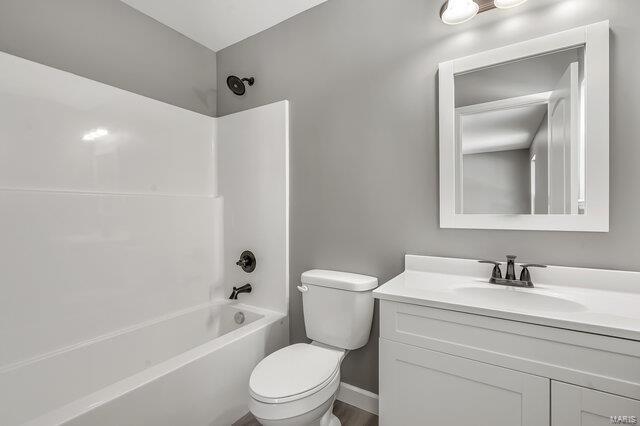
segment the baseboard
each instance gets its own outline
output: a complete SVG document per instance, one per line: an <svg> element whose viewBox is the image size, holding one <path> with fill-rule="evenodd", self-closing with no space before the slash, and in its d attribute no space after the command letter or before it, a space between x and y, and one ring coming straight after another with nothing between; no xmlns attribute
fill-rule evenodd
<svg viewBox="0 0 640 426"><path fill-rule="evenodd" d="M341 382L339 388L337 398L338 400L356 407L370 413L378 415L378 395L371 392L346 383Z"/></svg>

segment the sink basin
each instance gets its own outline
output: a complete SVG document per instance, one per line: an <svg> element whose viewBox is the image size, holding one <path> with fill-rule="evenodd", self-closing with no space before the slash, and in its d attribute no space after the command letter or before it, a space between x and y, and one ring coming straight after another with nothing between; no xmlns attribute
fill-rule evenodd
<svg viewBox="0 0 640 426"><path fill-rule="evenodd" d="M532 310L551 312L573 312L586 310L585 306L579 303L569 300L558 295L538 293L535 289L522 289L516 288L492 286L494 287L461 287L454 290L462 296L472 298L474 302L485 303L489 305L493 305L518 306Z"/></svg>

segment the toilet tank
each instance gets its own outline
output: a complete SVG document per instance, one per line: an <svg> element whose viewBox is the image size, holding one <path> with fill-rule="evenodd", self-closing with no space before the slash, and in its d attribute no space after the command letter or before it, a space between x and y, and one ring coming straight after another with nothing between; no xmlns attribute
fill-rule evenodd
<svg viewBox="0 0 640 426"><path fill-rule="evenodd" d="M374 301L372 291L378 284L377 278L363 275L343 272L316 269L304 272L301 277L301 284L298 288L302 293L305 325L307 337L315 341L339 348L351 350L364 346L368 341L372 323Z"/></svg>

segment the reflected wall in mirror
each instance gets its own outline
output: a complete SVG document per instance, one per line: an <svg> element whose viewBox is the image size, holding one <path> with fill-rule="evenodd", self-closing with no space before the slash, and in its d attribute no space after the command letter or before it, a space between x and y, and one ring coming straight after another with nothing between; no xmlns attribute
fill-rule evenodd
<svg viewBox="0 0 640 426"><path fill-rule="evenodd" d="M441 63L439 69L440 177L440 226L448 228L515 229L607 232L609 228L609 23L604 21Z"/></svg>
<svg viewBox="0 0 640 426"><path fill-rule="evenodd" d="M456 212L467 214L583 214L585 209L584 140L584 46L538 56L470 72L455 75L456 151L458 159Z"/></svg>

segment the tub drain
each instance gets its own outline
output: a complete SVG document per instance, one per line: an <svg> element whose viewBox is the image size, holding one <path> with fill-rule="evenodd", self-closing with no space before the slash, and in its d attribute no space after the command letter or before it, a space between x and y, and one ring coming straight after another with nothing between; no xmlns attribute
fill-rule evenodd
<svg viewBox="0 0 640 426"><path fill-rule="evenodd" d="M234 319L237 324L243 324L245 320L245 316L242 312L238 312L234 314Z"/></svg>

